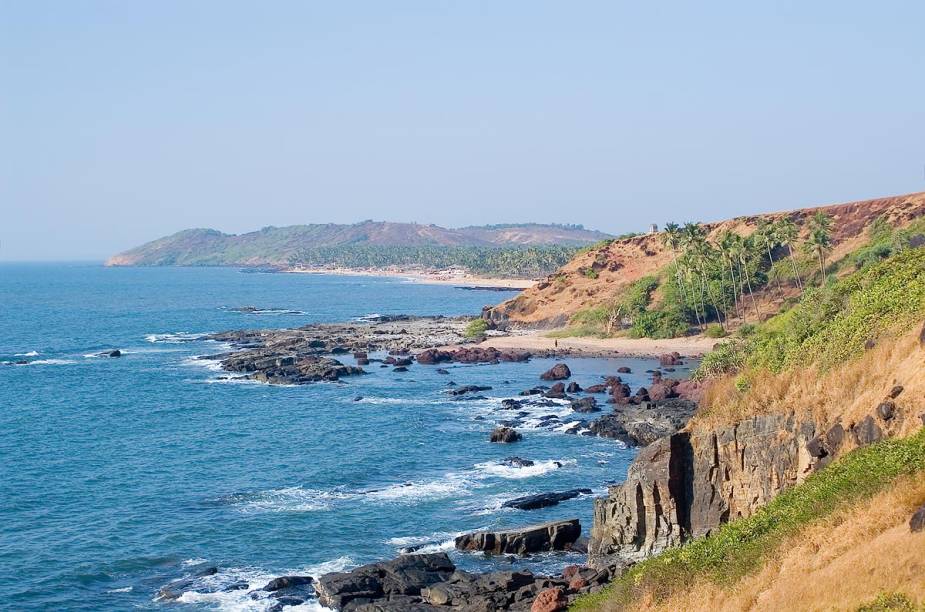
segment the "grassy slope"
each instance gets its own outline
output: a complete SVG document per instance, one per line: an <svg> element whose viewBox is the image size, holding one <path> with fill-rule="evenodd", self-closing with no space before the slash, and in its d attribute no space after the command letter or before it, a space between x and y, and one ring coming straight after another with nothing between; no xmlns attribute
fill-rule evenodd
<svg viewBox="0 0 925 612"><path fill-rule="evenodd" d="M925 429L910 437L884 441L866 448L856 450L812 476L804 483L780 495L754 515L725 525L710 537L698 539L680 548L670 550L635 566L603 592L580 600L572 609L581 610L664 607L668 609L690 609L679 605L695 589L712 592L713 599L734 598L736 586L757 571L787 544L801 541L800 534L816 528L835 513L843 518L877 494L892 494L892 499L904 499L903 503L886 504L907 521L910 508L925 501L925 488L922 484L925 473ZM925 555L925 539L920 535L903 543L918 555ZM919 585L917 596L924 596L921 586L925 578L925 563L914 574ZM804 589L807 585L799 574L790 578ZM817 599L827 602L832 594L817 594ZM844 569L864 573L864 566ZM890 515L889 528L894 528L894 517ZM849 576L840 576L846 582L851 582ZM911 495L903 497L904 490L911 491ZM865 595L876 597L876 590Z"/></svg>
<svg viewBox="0 0 925 612"><path fill-rule="evenodd" d="M687 594L697 592L731 609L746 609L752 604L733 597L747 591L746 585L764 584L758 593L788 598L787 584L794 593L812 583L798 573L781 578L798 560L773 564L791 545L834 515L840 516L853 506L862 506L872 495L902 495L903 487L893 486L912 473L920 483L925 475L925 434L916 415L925 410L925 357L919 341L919 329L925 316L925 249L907 250L838 282L828 295L810 295L792 311L767 322L734 355L735 372L725 373L708 359L704 368L713 379L703 408L688 427L704 429L767 412L810 412L819 424L841 419L847 426L871 411L893 385L902 384L906 388L898 400L900 415L888 433L899 437L850 454L778 497L754 515L723 526L713 535L638 564L603 594L579 601L576 610L634 607L697 608ZM853 555L877 559L878 550L865 550L862 537L834 561L846 572L860 572L852 584L871 586L860 574L874 575L865 565L845 562ZM923 587L911 594L925 598L925 561L913 572ZM920 495L905 500L910 503L925 501L924 485ZM891 573L897 577L908 576L908 569ZM731 359L719 352L712 361ZM892 523L876 534L886 536ZM858 594L852 606L863 603ZM925 549L914 549L925 559ZM832 595L822 592L820 602ZM809 561L819 557L816 550Z"/></svg>

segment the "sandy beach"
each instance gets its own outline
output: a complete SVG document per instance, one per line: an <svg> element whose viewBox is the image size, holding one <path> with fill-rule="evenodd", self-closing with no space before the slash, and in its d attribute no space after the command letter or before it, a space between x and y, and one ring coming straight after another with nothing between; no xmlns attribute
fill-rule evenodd
<svg viewBox="0 0 925 612"><path fill-rule="evenodd" d="M490 337L476 346L539 351L550 351L567 354L590 356L623 355L642 356L656 356L663 353L676 352L684 356L698 356L710 351L718 341L715 339L699 336L657 340L646 338L611 338L605 339L581 337L556 339L543 335L549 332L529 332L529 333Z"/></svg>
<svg viewBox="0 0 925 612"><path fill-rule="evenodd" d="M398 278L416 283L449 285L471 287L523 289L533 286L537 281L530 279L495 278L479 276L453 271L426 271L377 269L327 268L291 268L285 272L304 274L318 274L352 276L370 276Z"/></svg>

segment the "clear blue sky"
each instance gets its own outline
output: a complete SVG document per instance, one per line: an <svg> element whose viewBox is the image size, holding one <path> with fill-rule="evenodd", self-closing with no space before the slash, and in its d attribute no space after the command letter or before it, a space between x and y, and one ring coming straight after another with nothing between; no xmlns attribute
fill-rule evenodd
<svg viewBox="0 0 925 612"><path fill-rule="evenodd" d="M211 227L236 233L270 225L374 219L459 225L518 221L575 222L614 233L644 228L650 222L718 219L738 214L925 190L925 6L924 2L570 2L514 1L224 2L0 0L0 259L95 259L186 227Z"/></svg>

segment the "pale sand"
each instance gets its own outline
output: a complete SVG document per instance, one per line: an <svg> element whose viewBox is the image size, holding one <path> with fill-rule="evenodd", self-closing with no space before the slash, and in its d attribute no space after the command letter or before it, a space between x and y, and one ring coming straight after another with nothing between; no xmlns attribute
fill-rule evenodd
<svg viewBox="0 0 925 612"><path fill-rule="evenodd" d="M295 268L286 270L286 272L308 274L322 274L352 276L371 276L400 278L414 283L477 287L493 287L517 289L524 289L532 286L538 281L529 279L516 279L483 277L461 273L396 270L333 268Z"/></svg>
<svg viewBox="0 0 925 612"><path fill-rule="evenodd" d="M544 350L555 351L570 351L576 353L588 353L597 355L609 353L638 356L650 356L673 352L677 352L684 356L697 356L710 352L718 340L701 336L697 336L658 340L643 338L612 338L604 339L580 337L555 339L545 336L543 332L532 332L523 334L491 337L476 346L485 347L491 346L500 349L516 349L536 351Z"/></svg>

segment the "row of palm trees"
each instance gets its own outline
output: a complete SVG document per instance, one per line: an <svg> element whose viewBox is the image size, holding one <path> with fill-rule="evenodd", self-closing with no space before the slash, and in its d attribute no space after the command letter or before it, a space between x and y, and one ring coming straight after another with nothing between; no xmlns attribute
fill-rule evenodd
<svg viewBox="0 0 925 612"><path fill-rule="evenodd" d="M703 327L708 320L711 308L716 321L724 326L724 313L728 319L730 311L745 321L750 308L758 319L761 315L754 293L773 270L775 252L785 248L791 266L793 279L802 293L804 284L793 253L800 233L795 222L787 216L774 221L760 220L756 231L746 237L726 229L711 240L704 226L696 223L677 224L668 223L662 236L664 244L672 251L674 278L680 305L691 310L698 326ZM819 260L821 283L826 283L826 255L832 244L831 233L832 219L820 211L806 222L808 235L802 242L803 249ZM779 275L774 275L778 296L783 297L783 287Z"/></svg>

